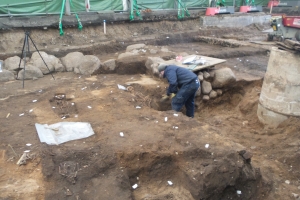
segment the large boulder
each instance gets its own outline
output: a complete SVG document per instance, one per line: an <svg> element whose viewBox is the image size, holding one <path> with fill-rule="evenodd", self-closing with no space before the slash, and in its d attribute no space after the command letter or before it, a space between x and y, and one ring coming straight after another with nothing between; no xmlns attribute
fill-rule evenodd
<svg viewBox="0 0 300 200"><path fill-rule="evenodd" d="M43 73L42 72L38 67L31 65L27 65L25 68L25 77L24 74L24 69L20 70L18 74L18 79L22 80L24 76L24 80L25 79L42 78L43 77Z"/></svg>
<svg viewBox="0 0 300 200"><path fill-rule="evenodd" d="M222 88L227 86L235 82L236 82L236 78L234 74L230 68L223 68L214 71L215 73L214 79L212 83L212 87L215 88Z"/></svg>
<svg viewBox="0 0 300 200"><path fill-rule="evenodd" d="M130 56L132 57L127 57L119 59L117 61L116 73L119 74L144 74L146 73L146 69L145 65L147 58L148 57L140 56Z"/></svg>
<svg viewBox="0 0 300 200"><path fill-rule="evenodd" d="M0 73L0 82L5 82L15 80L15 77L13 72L3 69L2 70Z"/></svg>
<svg viewBox="0 0 300 200"><path fill-rule="evenodd" d="M202 93L204 94L208 94L212 91L212 87L210 82L204 80L201 85L202 85Z"/></svg>
<svg viewBox="0 0 300 200"><path fill-rule="evenodd" d="M18 56L12 56L14 57L10 57L5 60L4 61L4 66L2 66L2 68L10 71L14 71L19 68L20 61L20 57ZM22 59L21 63L20 68L23 68L24 67L24 63Z"/></svg>
<svg viewBox="0 0 300 200"><path fill-rule="evenodd" d="M74 68L74 72L80 74L85 75L89 75L93 74L98 70L99 70L101 63L98 57L91 55L85 55L82 60L80 65Z"/></svg>
<svg viewBox="0 0 300 200"><path fill-rule="evenodd" d="M118 59L129 57L133 56L137 56L138 54L139 53L126 52L125 53L121 53L118 57Z"/></svg>
<svg viewBox="0 0 300 200"><path fill-rule="evenodd" d="M158 70L157 69L158 65L160 62L164 62L164 60L162 58L158 57L148 57L148 58L145 64L147 71L147 73L152 74L158 74Z"/></svg>
<svg viewBox="0 0 300 200"><path fill-rule="evenodd" d="M143 49L147 46L144 44L133 44L135 45L131 45L127 46L126 51L127 52L129 52L135 50Z"/></svg>
<svg viewBox="0 0 300 200"><path fill-rule="evenodd" d="M61 58L62 64L65 66L66 70L66 71L71 72L69 71L74 71L74 68L78 68L80 66L84 56L81 52L74 52L67 54L65 57Z"/></svg>
<svg viewBox="0 0 300 200"><path fill-rule="evenodd" d="M48 74L54 71L64 71L64 68L60 60L54 56L53 55L49 55L46 53L42 51L40 51L40 55L38 52L34 52L32 55L30 62L32 65L37 67L41 70L43 74ZM46 65L47 63L47 67Z"/></svg>

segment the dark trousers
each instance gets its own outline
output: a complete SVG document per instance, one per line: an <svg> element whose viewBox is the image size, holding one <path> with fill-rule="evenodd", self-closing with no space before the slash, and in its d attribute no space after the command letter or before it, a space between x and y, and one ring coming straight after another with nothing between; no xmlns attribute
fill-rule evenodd
<svg viewBox="0 0 300 200"><path fill-rule="evenodd" d="M197 78L188 84L182 86L179 90L175 97L172 100L172 109L178 112L180 111L183 106L184 104L186 108L186 115L189 117L194 117L194 113L195 107L194 99L197 91L200 86L200 84L198 78Z"/></svg>

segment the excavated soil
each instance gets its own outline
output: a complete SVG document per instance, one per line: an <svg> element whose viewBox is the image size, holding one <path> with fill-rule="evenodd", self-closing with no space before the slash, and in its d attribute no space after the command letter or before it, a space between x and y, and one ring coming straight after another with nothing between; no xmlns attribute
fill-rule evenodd
<svg viewBox="0 0 300 200"><path fill-rule="evenodd" d="M32 35L39 49L60 57L74 50L96 55L103 61L114 58L130 44L145 42L149 45L168 48L173 54L160 55L166 59L183 52L227 59L226 63L216 66L216 68L227 67L231 68L237 77L237 82L224 90L223 95L205 103L197 96L195 118L186 118L182 112L175 118L169 102L160 103L160 98L168 84L159 78L144 74L99 74L91 76L76 75L72 72L54 73L55 81L49 74L37 80L26 80L24 90L20 80L2 83L0 89L0 132L1 136L0 149L0 199L154 199L158 200L171 199L269 199L296 199L299 192L299 118L291 117L276 129L269 129L260 124L256 115L257 106L264 75L268 62L268 49L272 44L263 46L249 42L253 40L265 40L265 35L260 31L266 27L253 26L237 29L199 28L194 20L186 23L164 22L157 24L124 24L107 27L116 29L107 35L99 34L101 28L86 28L81 36L76 30L68 29L66 37L58 39L58 30L32 30ZM51 124L63 121L78 122L90 122L96 135L84 139L72 141L56 146L40 143L34 123ZM223 159L222 154L213 156L213 151L221 152L241 145L253 153L251 160L243 164L256 172L255 179L250 180L236 180L235 184L229 184L223 191L205 190L205 187L222 185L227 179L223 179L223 175L211 171L212 176L202 179L202 173L207 173L214 166L224 173L231 170L232 176L236 176L231 164L237 158L235 153L226 158L226 162L217 161ZM17 44L22 43L22 29L3 33L1 39L2 59L20 53L21 48ZM235 48L198 42L192 38L199 35L222 38L229 38L248 43ZM30 158L25 165L15 165L25 150L30 150ZM79 40L83 34L93 37L94 45L83 46L91 38ZM129 92L118 89L117 84L131 87ZM192 32L174 33L187 28ZM210 143L209 152L203 147ZM133 184L138 184L138 189L132 189ZM120 137L120 132L124 132L124 137ZM173 185L169 185L167 181L172 181ZM168 122L163 120L168 116Z"/></svg>

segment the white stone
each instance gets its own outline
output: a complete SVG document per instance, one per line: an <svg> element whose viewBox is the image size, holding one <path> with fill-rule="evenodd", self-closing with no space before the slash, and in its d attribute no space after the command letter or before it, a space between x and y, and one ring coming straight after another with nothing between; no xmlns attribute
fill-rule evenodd
<svg viewBox="0 0 300 200"><path fill-rule="evenodd" d="M131 187L134 189L136 189L138 186L138 184L135 184Z"/></svg>
<svg viewBox="0 0 300 200"><path fill-rule="evenodd" d="M166 181L169 183L167 184L171 186L172 185L173 185L172 181Z"/></svg>

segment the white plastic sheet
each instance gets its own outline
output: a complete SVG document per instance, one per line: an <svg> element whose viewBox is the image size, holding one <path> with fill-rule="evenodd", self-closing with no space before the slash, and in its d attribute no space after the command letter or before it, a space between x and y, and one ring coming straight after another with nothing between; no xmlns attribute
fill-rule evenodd
<svg viewBox="0 0 300 200"><path fill-rule="evenodd" d="M61 122L54 124L50 125L44 124L40 124L36 123L35 125L39 138L41 142L44 142L50 145L56 145L70 141L85 138L95 134L94 133L94 132L90 124L91 123L81 122Z"/></svg>

